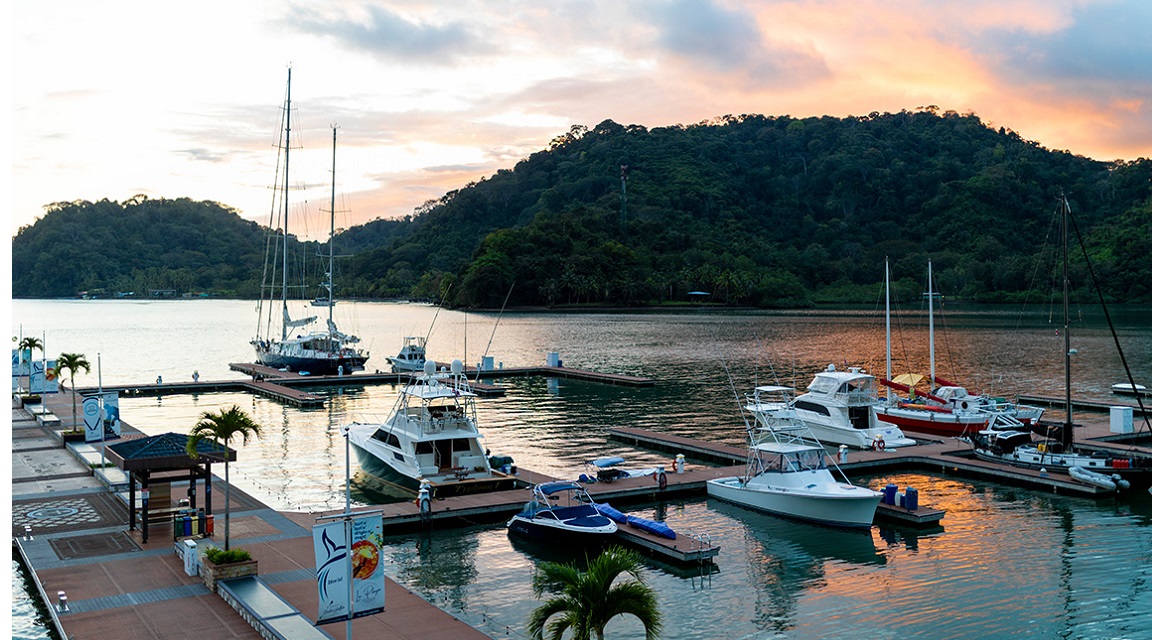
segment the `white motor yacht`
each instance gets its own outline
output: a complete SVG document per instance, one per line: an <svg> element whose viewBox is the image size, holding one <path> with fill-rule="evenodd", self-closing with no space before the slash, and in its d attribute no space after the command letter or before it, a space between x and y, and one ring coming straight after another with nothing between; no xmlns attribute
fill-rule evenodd
<svg viewBox="0 0 1152 640"><path fill-rule="evenodd" d="M436 374L436 362L426 361L423 374L402 389L391 416L383 423L355 422L348 426L348 437L363 470L383 481L414 491L425 481L430 484L436 497L488 491L516 486L515 477L492 469L477 426L475 396L462 373L464 365L458 360L454 360L449 373Z"/></svg>
<svg viewBox="0 0 1152 640"><path fill-rule="evenodd" d="M826 371L818 372L808 387L808 391L795 399L792 405L797 415L821 442L864 449L883 449L916 445L916 441L905 436L898 426L878 420L877 409L881 403L878 397L875 377L857 368L851 368L847 371L838 371L834 365L829 365ZM758 388L746 408L759 419L764 413Z"/></svg>

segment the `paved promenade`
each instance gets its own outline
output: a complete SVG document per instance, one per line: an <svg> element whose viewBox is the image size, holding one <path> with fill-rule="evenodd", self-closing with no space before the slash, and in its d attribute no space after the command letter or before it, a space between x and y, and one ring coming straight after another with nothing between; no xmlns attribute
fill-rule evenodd
<svg viewBox="0 0 1152 640"><path fill-rule="evenodd" d="M66 592L68 610L55 613L67 637L79 640L196 639L262 638L260 633L216 593L209 591L199 577L187 575L174 549L174 540L162 530L151 529L149 543L142 543L139 531L128 531L126 505L73 453L62 446L58 432L71 425L71 396L66 392L47 398L47 408L60 418L60 425L44 426L14 402L12 409L12 494L13 533L55 610L57 591ZM311 531L297 522L301 515L279 513L233 487L231 505L231 546L246 548L259 563L259 578L278 596L312 622L318 609ZM471 640L489 638L394 582L386 581L386 612L353 621L354 638ZM223 538L223 480L215 477L214 513L218 519L216 540ZM345 638L344 622L318 627L332 638ZM31 539L25 539L25 526L31 526ZM118 469L108 474L115 483ZM174 485L173 497L183 493ZM198 543L215 544L210 538Z"/></svg>

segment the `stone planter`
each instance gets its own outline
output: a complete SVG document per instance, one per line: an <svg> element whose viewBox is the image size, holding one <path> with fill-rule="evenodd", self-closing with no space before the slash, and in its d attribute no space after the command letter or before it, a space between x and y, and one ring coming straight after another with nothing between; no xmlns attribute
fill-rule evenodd
<svg viewBox="0 0 1152 640"><path fill-rule="evenodd" d="M62 443L65 447L69 443L80 442L84 442L86 434L82 431L73 433L65 432L61 432Z"/></svg>
<svg viewBox="0 0 1152 640"><path fill-rule="evenodd" d="M42 400L41 396L37 395L24 395L20 397L20 402L22 407L29 405L41 404Z"/></svg>
<svg viewBox="0 0 1152 640"><path fill-rule="evenodd" d="M218 581L258 575L258 561L254 559L242 562L217 565L201 555L199 572L205 584L211 591L216 592L216 585Z"/></svg>

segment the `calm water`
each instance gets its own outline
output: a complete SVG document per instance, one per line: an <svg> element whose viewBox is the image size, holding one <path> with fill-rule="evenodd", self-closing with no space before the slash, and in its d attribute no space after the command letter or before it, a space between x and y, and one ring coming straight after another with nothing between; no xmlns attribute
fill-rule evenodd
<svg viewBox="0 0 1152 640"><path fill-rule="evenodd" d="M860 479L875 487L891 481L920 488L922 502L948 510L943 531L921 534L877 529L858 535L790 523L704 499L629 508L666 520L678 531L706 533L723 546L715 571L708 576L651 563L644 575L658 588L670 638L838 637L866 630L874 636L1135 638L1152 636L1152 498L1145 494L1094 503L944 477L910 475ZM481 428L493 453L512 455L519 465L564 477L578 476L584 459L609 453L625 455L635 467L669 463L666 456L607 442L603 430L618 424L741 445L743 425L736 398L758 383L779 382L804 387L814 371L836 362L884 372L884 319L871 310L794 313L504 313L467 315L418 305L344 304L342 327L358 334L373 354L368 367L386 369L384 358L399 349L403 336L431 334L428 353L436 359L478 361L485 351L508 366L542 363L548 351L557 351L568 366L651 377L659 382L648 390L544 379L508 379L506 397L480 401ZM77 385L96 385L98 353L103 383L189 380L196 369L203 380L238 377L226 365L252 359L247 341L255 329L254 304L240 301L15 301L12 333L46 337L49 353L83 352L94 367ZM335 509L343 503L344 450L337 426L354 418L385 417L397 396L395 387L350 385L325 389L332 401L324 409L298 410L245 394L182 395L121 400L124 419L149 434L189 430L200 412L239 403L265 427L265 435L242 450L231 474L237 485L279 509ZM522 637L527 613L533 608L530 578L537 559L569 559L510 539L500 525L393 538L388 575L494 637ZM1063 340L1049 311L947 308L937 319L937 374L977 391L1063 395ZM1078 311L1073 332L1075 397L1109 398L1108 386L1124 379L1112 338L1090 310ZM1111 310L1137 383L1152 382L1152 310ZM928 372L927 324L921 309L907 310L894 319L894 372ZM356 482L354 499L364 505L389 499L367 483ZM623 619L609 626L609 637L637 637L639 630Z"/></svg>

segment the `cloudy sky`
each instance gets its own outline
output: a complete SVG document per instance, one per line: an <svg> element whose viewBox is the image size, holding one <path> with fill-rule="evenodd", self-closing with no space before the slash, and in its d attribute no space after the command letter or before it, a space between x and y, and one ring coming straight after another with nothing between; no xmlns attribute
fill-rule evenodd
<svg viewBox="0 0 1152 640"><path fill-rule="evenodd" d="M329 199L332 124L341 131L337 173L341 227L408 214L424 202L515 164L576 124L592 126L606 119L651 127L701 122L724 114L859 115L927 106L975 113L987 124L1006 127L1046 147L1104 160L1152 157L1152 2L1145 0L539 0L366 1L200 0L191 3L149 0L40 0L11 6L12 232L43 215L43 206L56 201L178 197L219 201L260 222L268 221L282 103L289 66L299 145L291 160L302 209L318 211ZM302 234L319 238L327 227L312 222Z"/></svg>

